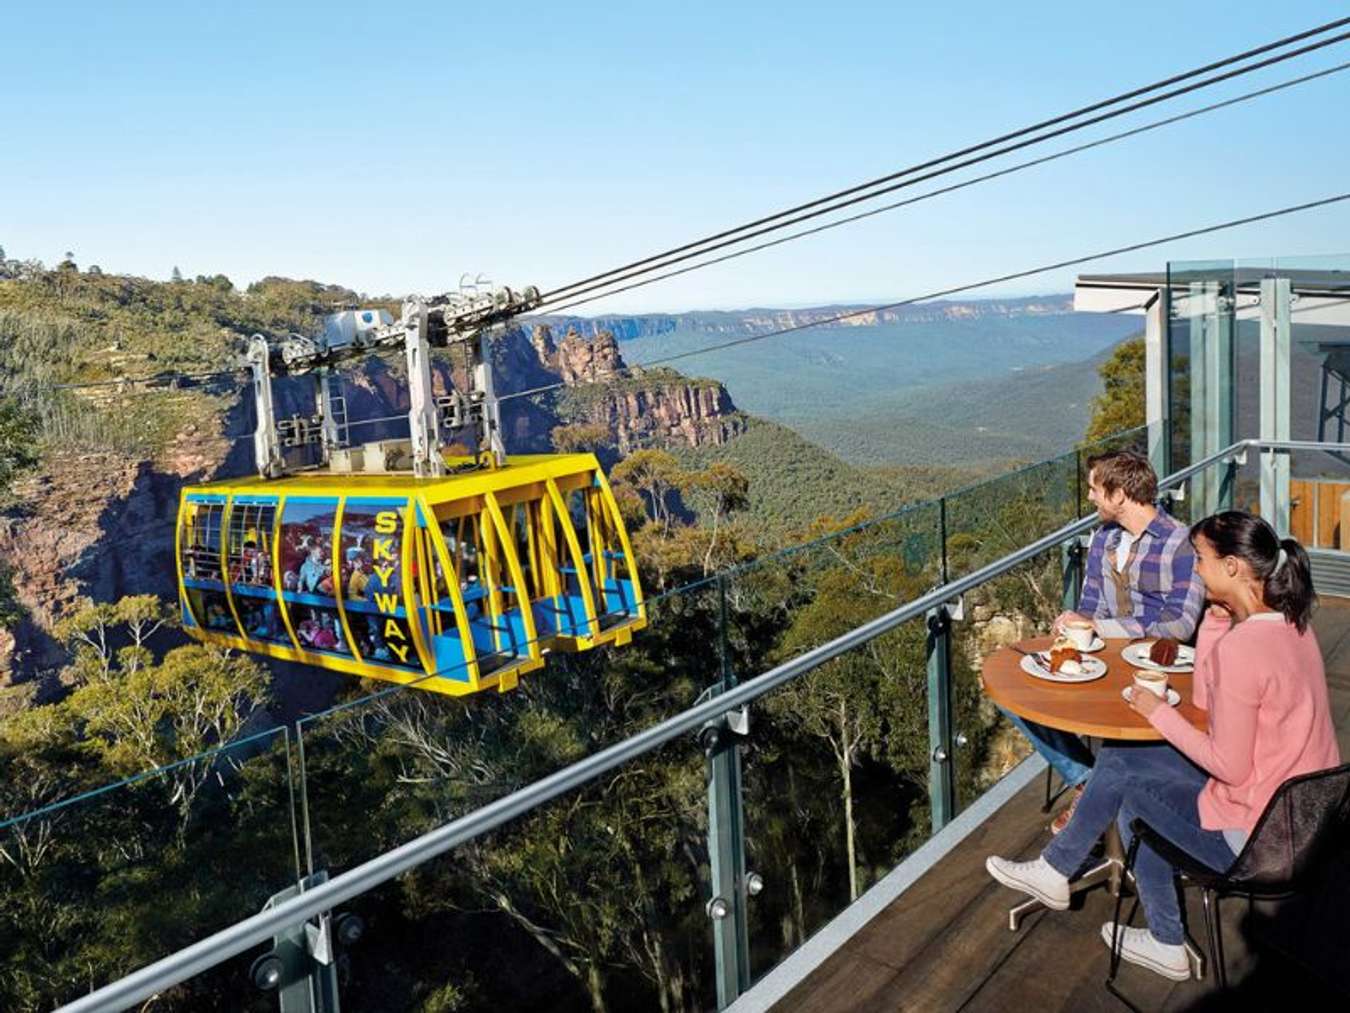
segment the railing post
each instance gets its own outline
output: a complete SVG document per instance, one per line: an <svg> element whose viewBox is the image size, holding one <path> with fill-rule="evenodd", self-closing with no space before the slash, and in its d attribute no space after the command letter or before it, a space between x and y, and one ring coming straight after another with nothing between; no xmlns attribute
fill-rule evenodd
<svg viewBox="0 0 1350 1013"><path fill-rule="evenodd" d="M1062 606L1065 611L1076 611L1083 582L1083 566L1084 552L1080 537L1075 536L1061 545L1062 591Z"/></svg>
<svg viewBox="0 0 1350 1013"><path fill-rule="evenodd" d="M708 840L711 894L705 909L712 920L718 1009L725 1009L750 987L745 848L740 750L740 741L748 730L748 712L743 712L736 721L725 717L705 725L701 737L708 760ZM725 693L737 684L728 649L726 575L718 577L721 679L713 694Z"/></svg>
<svg viewBox="0 0 1350 1013"><path fill-rule="evenodd" d="M926 616L927 634L926 644L927 662L928 716L930 756L929 787L931 822L933 833L940 831L955 815L951 677L951 629L952 617L946 604L929 611Z"/></svg>

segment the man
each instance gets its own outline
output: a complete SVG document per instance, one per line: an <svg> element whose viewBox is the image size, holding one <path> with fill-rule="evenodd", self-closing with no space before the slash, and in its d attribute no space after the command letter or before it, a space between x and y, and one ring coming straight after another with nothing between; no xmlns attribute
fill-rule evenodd
<svg viewBox="0 0 1350 1013"><path fill-rule="evenodd" d="M1089 497L1102 523L1091 539L1078 611L1060 614L1055 628L1077 618L1092 621L1099 636L1111 638L1165 637L1185 641L1193 635L1204 600L1204 586L1194 571L1194 554L1188 538L1189 529L1156 507L1157 477L1147 458L1133 451L1116 451L1093 456L1087 461ZM1052 833L1058 833L1068 824L1092 767L1092 754L1080 737L1008 715L1057 772L1072 793L1070 804L1051 824Z"/></svg>

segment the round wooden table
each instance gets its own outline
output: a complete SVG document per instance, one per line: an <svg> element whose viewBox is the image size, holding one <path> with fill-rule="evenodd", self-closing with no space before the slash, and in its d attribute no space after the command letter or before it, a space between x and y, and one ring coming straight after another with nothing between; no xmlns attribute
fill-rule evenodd
<svg viewBox="0 0 1350 1013"><path fill-rule="evenodd" d="M1104 648L1090 656L1106 661L1107 671L1104 677L1085 683L1054 683L1027 674L1020 667L1023 656L1011 646L1002 647L986 658L980 678L986 693L999 707L1036 723L1085 736L1121 741L1162 741L1162 735L1124 701L1121 690L1132 685L1135 668L1121 658L1121 651L1133 641L1126 639L1106 639ZM1116 827L1113 822L1104 836L1105 850L1103 861L1072 882L1073 893L1105 881L1113 896L1119 893L1125 853ZM1176 709L1197 728L1207 728L1208 713L1195 707L1191 700L1193 675L1168 673L1169 684L1182 697ZM1016 931L1022 917L1042 906L1035 900L1028 900L1009 909L1009 928ZM1047 650L1055 638L1047 636L1023 641L1014 646L1030 652Z"/></svg>
<svg viewBox="0 0 1350 1013"><path fill-rule="evenodd" d="M1020 667L1023 656L1010 646L1001 648L987 658L982 670L982 682L987 695L1002 708L1036 723L1074 733L1106 740L1157 741L1163 738L1146 719L1130 708L1121 695L1124 688L1133 685L1134 668L1121 658L1121 650L1133 641L1125 639L1107 639L1105 648L1089 656L1106 661L1108 673L1100 679L1083 683L1053 683L1027 674ZM1182 697L1176 709L1191 723L1201 729L1207 728L1207 714L1191 703L1192 674L1168 674L1169 683ZM1025 640L1015 646L1030 652L1047 650L1055 638L1047 636Z"/></svg>

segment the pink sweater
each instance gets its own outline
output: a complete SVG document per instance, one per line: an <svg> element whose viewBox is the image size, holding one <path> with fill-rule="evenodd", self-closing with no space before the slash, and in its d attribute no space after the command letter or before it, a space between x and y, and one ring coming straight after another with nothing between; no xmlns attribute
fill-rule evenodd
<svg viewBox="0 0 1350 1013"><path fill-rule="evenodd" d="M1212 776L1197 799L1202 828L1214 830L1239 829L1250 832L1277 788L1290 777L1338 766L1339 751L1331 718L1321 649L1311 628L1301 634L1278 613L1257 614L1234 626L1207 613L1198 634L1193 699L1194 705L1209 712L1208 731L1199 731L1170 707L1156 708L1149 721L1169 742Z"/></svg>

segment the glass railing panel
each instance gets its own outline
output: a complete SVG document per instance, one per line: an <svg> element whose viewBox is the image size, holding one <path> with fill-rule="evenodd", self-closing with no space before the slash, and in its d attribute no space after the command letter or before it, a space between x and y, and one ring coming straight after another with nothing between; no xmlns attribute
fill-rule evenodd
<svg viewBox="0 0 1350 1013"><path fill-rule="evenodd" d="M362 918L368 927L358 943L346 949L341 1001L345 1010L453 1010L465 1013L510 1010L679 1010L716 1008L711 921L705 907L708 897L706 759L693 736L667 745L509 823L354 899L339 910Z"/></svg>
<svg viewBox="0 0 1350 1013"><path fill-rule="evenodd" d="M1033 637L1049 635L1055 618L1066 608L1064 567L1061 551L1057 547L1037 555L981 586L967 596L965 620L954 624L952 634L952 722L957 744L953 752L957 812L965 808L1031 752L1030 744L983 694L978 676L986 658L999 648Z"/></svg>
<svg viewBox="0 0 1350 1013"><path fill-rule="evenodd" d="M1051 533L1079 517L1079 505L1086 497L1086 478L1080 474L1080 453L1074 452L1027 467L946 497L946 552L950 574L954 577L973 571Z"/></svg>
<svg viewBox="0 0 1350 1013"><path fill-rule="evenodd" d="M1168 416L1172 421L1172 468L1181 468L1229 444L1236 438L1235 357L1235 330L1238 287L1235 261L1177 261L1168 264L1169 317L1167 323L1170 373ZM1212 503L1215 491L1206 487L1196 487L1203 502Z"/></svg>
<svg viewBox="0 0 1350 1013"><path fill-rule="evenodd" d="M647 598L647 627L635 633L631 643L602 645L581 652L551 651L541 669L522 674L517 687L505 692L490 690L467 696L449 696L412 685L380 690L299 722L303 759L303 805L312 870L335 875L691 707L720 672L718 595L711 580Z"/></svg>
<svg viewBox="0 0 1350 1013"><path fill-rule="evenodd" d="M753 707L752 744L744 758L745 816L748 868L763 880L763 891L749 902L752 973L759 979L930 837L928 709L924 621L910 621L770 693Z"/></svg>
<svg viewBox="0 0 1350 1013"><path fill-rule="evenodd" d="M5 722L2 776L5 811L0 812L0 1009L16 1012L50 1010L258 912L272 895L294 884L298 873L297 833L292 802L292 761L286 729L275 729L140 775L57 801L69 789L96 782L100 766L132 743L113 743L111 753L61 738L41 722L51 718L39 709ZM235 960L163 995L154 1008L183 1011L260 1009Z"/></svg>

